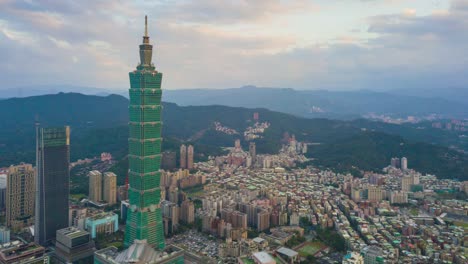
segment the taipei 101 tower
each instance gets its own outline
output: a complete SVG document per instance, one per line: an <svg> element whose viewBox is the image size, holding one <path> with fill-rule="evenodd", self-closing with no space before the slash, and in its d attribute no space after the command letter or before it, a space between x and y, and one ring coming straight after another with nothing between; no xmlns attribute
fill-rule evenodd
<svg viewBox="0 0 468 264"><path fill-rule="evenodd" d="M162 145L161 130L162 123L161 118L161 98L162 92L161 87L162 73L156 71L152 59L152 46L149 41L147 25L147 17L145 17L145 34L143 38L143 43L139 46L140 62L136 69L129 73L130 82L129 131L129 153L128 157L129 163L129 186L128 193L130 206L127 217L125 236L125 247L131 246L135 239L144 240L156 250L162 250L165 246L162 216L160 205L161 194L160 185L161 143Z"/></svg>

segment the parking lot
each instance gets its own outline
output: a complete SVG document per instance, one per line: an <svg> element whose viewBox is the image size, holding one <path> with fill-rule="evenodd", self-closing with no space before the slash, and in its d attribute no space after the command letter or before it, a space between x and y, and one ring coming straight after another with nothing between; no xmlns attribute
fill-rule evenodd
<svg viewBox="0 0 468 264"><path fill-rule="evenodd" d="M171 238L167 239L167 243L173 243L184 248L189 251L204 256L217 257L218 253L218 249L219 243L217 239L209 235L198 232L194 230L190 230L186 232L178 235L176 235Z"/></svg>

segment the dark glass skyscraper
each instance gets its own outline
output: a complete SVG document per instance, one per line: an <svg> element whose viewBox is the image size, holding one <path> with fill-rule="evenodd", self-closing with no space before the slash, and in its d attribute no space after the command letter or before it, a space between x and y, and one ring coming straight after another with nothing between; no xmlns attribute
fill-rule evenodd
<svg viewBox="0 0 468 264"><path fill-rule="evenodd" d="M127 214L127 219L125 237L125 246L130 246L136 239L141 240L145 239L154 249L161 249L165 247L163 227L160 205L161 194L160 181L161 145L162 141L161 134L161 97L162 93L161 89L162 73L156 71L152 59L152 46L149 42L149 37L147 31L147 20L145 17L145 34L143 38L143 43L139 46L140 62L135 71L129 73L130 83L130 88L129 92L130 98L129 114L130 118L129 127L129 187L128 192L130 208Z"/></svg>
<svg viewBox="0 0 468 264"><path fill-rule="evenodd" d="M36 178L35 228L35 242L42 245L45 245L55 238L57 230L68 227L69 195L69 184L70 176L69 172L70 154L70 128L68 126L57 128L41 128L37 127L36 160L36 167L37 171Z"/></svg>

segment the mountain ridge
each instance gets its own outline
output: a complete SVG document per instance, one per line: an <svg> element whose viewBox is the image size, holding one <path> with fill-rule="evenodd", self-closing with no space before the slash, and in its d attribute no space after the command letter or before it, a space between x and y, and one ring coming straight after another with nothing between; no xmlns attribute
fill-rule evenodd
<svg viewBox="0 0 468 264"><path fill-rule="evenodd" d="M262 88L251 86L243 86L245 87L217 90L204 89L186 90L167 90L163 96L163 100L176 103L182 106L193 105L211 105L213 101L219 104L235 107L262 107L273 111L277 111L310 118L321 117L340 119L348 119L357 118L369 113L384 114L392 116L423 116L435 114L447 117L463 118L468 116L468 104L437 98L425 98L392 94L380 91L378 92L366 90L346 91L311 90L296 90L289 88Z"/></svg>
<svg viewBox="0 0 468 264"><path fill-rule="evenodd" d="M321 142L320 146L311 148L310 155L316 159L318 165L349 171L353 165L367 169L378 170L387 165L390 158L396 155L406 155L412 158L411 164L415 164L414 168L426 173L437 173L439 177L459 178L466 177L468 169L468 156L443 146L415 142L401 137L365 130L361 127L372 125L346 121L323 119L309 119L259 108L253 109L219 106L190 106L182 107L172 103L163 103L163 149L177 151L179 145L186 141L201 130L207 131L193 142L199 154L214 155L221 153L221 147L231 146L236 138L241 139L243 146L248 145L241 135L226 135L215 130L213 124L216 121L241 132L248 126L253 124L252 117L254 112L259 113L260 120L270 122L271 126L265 131L264 138L256 140L258 153L272 153L278 150L284 133L295 134L298 140L308 142ZM95 156L102 152L111 152L118 160L127 154L128 123L128 100L122 96L116 95L101 97L71 93L63 94L0 100L0 166L5 166L22 161L34 162L34 117L36 112L40 112L41 122L45 125L72 125L72 160ZM407 149L398 147L402 142L411 147ZM382 148L375 148L376 142L382 142ZM379 159L369 159L378 155Z"/></svg>
<svg viewBox="0 0 468 264"><path fill-rule="evenodd" d="M258 87L250 84L239 88L215 89L196 88L192 89L166 89L162 96L164 101L177 103L182 106L191 105L210 105L214 102L223 105L237 107L246 107L250 108L261 107L274 111L279 111L309 118L322 117L348 120L372 113L383 114L391 116L426 116L432 114L436 114L446 118L468 118L468 98L468 89L413 89L378 90L374 91L368 89L364 90L304 90L289 88L280 88ZM84 94L105 96L114 93L128 98L128 90L107 89L67 85L45 85L41 86L27 86L0 90L2 98L15 97L22 93L29 95L28 93L48 94L52 92L79 92Z"/></svg>

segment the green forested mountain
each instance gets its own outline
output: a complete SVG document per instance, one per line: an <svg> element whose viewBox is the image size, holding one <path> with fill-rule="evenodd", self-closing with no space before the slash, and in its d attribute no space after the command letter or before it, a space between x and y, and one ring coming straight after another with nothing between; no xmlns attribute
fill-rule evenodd
<svg viewBox="0 0 468 264"><path fill-rule="evenodd" d="M420 142L408 141L399 136L390 135L378 132L363 132L363 133L341 140L328 144L316 146L311 149L312 156L317 158L316 164L326 167L331 167L341 171L350 171L355 166L363 170L374 171L378 170L387 165L392 157L407 157L409 167L421 172L433 174L447 178L468 179L468 155L440 146Z"/></svg>
<svg viewBox="0 0 468 264"><path fill-rule="evenodd" d="M351 170L354 166L367 170L378 170L387 165L392 156L408 156L410 167L428 173L434 173L441 177L466 179L468 174L468 156L445 147L427 143L444 143L443 139L449 136L444 134L428 137L422 137L419 143L417 131L402 127L403 137L398 136L398 128L392 127L390 131L393 135L373 131L387 130L387 124L372 122L364 120L346 121L301 118L264 109L251 109L220 106L195 106L181 107L171 103L165 103L163 113L163 150L177 150L181 142L189 141L194 142L197 154L218 154L221 146L231 146L236 138L241 138L241 135L227 135L214 130L213 122L217 121L242 133L245 128L252 124L251 118L254 112L259 112L260 120L272 123L262 139L256 141L259 153L271 153L277 151L284 133L294 134L298 140L321 144L310 148L309 155L314 158L317 165L346 170ZM94 156L105 151L110 152L117 158L123 158L127 152L128 129L126 125L128 118L128 100L121 96L113 95L104 97L62 93L61 94L2 100L0 104L0 166L5 166L23 161L34 162L34 121L37 115L42 124L51 125L68 125L72 126L71 151L72 160Z"/></svg>

